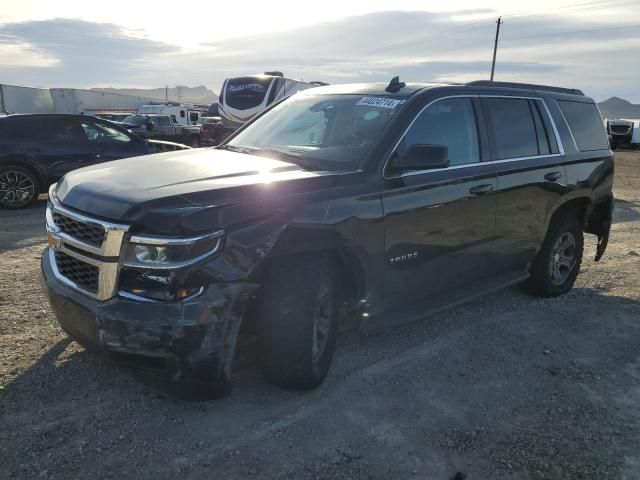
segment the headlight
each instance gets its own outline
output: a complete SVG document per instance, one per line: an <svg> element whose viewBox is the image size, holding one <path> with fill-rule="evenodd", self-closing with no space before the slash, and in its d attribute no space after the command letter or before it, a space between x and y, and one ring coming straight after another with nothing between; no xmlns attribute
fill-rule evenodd
<svg viewBox="0 0 640 480"><path fill-rule="evenodd" d="M134 236L130 238L126 248L123 260L123 266L130 267L160 269L176 269L190 265L211 256L221 248L223 237L223 232L219 231L211 234L188 238L169 238Z"/></svg>

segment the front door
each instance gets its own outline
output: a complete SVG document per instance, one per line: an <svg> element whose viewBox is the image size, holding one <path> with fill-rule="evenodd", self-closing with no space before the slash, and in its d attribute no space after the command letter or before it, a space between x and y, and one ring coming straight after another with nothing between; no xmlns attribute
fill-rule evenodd
<svg viewBox="0 0 640 480"><path fill-rule="evenodd" d="M83 130L92 149L96 153L93 163L99 163L137 155L141 155L145 153L144 145L136 138L128 134L121 131L108 123L97 120L87 119L83 119L80 123Z"/></svg>
<svg viewBox="0 0 640 480"><path fill-rule="evenodd" d="M446 145L449 150L450 167L444 169L407 172L386 178L383 199L385 218L385 244L386 258L385 281L385 307L392 308L422 300L434 299L434 304L447 304L452 293L470 295L492 271L490 256L492 248L496 207L495 191L497 186L493 165L481 163L486 142L480 140L477 118L478 103L469 97L456 97L439 100L424 109L416 118L398 145L394 155L403 155L412 144Z"/></svg>

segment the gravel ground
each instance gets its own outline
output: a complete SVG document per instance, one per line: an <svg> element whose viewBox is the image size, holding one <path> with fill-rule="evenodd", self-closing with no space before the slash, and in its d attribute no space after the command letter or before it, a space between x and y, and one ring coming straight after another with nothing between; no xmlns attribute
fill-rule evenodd
<svg viewBox="0 0 640 480"><path fill-rule="evenodd" d="M333 369L319 389L305 393L286 392L266 384L252 361L235 370L233 396L213 402L182 402L151 391L124 372L91 355L65 337L57 325L39 285L39 256L44 246L44 204L19 212L0 212L0 353L0 478L128 478L151 479L173 478L398 479L636 479L640 478L640 198L640 152L616 154L616 218L608 251L601 263L593 263L594 239L589 235L583 270L572 293L559 298L543 300L527 296L516 288L504 290L405 327L366 336L341 335Z"/></svg>

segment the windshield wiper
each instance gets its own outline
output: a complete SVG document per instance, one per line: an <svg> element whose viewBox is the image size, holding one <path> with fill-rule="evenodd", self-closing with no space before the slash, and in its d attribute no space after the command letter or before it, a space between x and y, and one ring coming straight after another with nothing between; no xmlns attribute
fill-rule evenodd
<svg viewBox="0 0 640 480"><path fill-rule="evenodd" d="M227 150L239 153L249 153L246 151L247 147L227 144L226 145L222 145L215 148L217 148L221 150Z"/></svg>
<svg viewBox="0 0 640 480"><path fill-rule="evenodd" d="M293 163L307 170L321 170L318 166L311 163L306 159L304 157L286 152L278 149L268 148L245 147L245 153L247 153L262 156L273 156L275 159L284 161L289 163Z"/></svg>

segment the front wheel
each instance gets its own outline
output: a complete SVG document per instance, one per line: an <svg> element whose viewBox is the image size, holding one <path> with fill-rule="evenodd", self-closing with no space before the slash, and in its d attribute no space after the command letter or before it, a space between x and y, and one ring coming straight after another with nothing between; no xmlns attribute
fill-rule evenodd
<svg viewBox="0 0 640 480"><path fill-rule="evenodd" d="M333 263L320 255L316 257L290 259L269 269L260 294L258 332L262 370L270 382L282 387L292 389L312 389L322 383L329 370L335 348L337 332L338 292L337 285L338 281Z"/></svg>
<svg viewBox="0 0 640 480"><path fill-rule="evenodd" d="M193 148L199 148L201 144L200 138L196 136L192 136L190 142L190 146Z"/></svg>
<svg viewBox="0 0 640 480"><path fill-rule="evenodd" d="M16 209L25 208L37 199L39 192L39 183L35 175L28 169L16 165L0 166L0 207L7 209Z"/></svg>
<svg viewBox="0 0 640 480"><path fill-rule="evenodd" d="M542 247L533 262L530 271L531 276L527 283L530 290L543 297L550 297L560 295L569 291L575 282L580 269L583 253L583 230L576 216L567 212L555 216L550 223L548 231Z"/></svg>

